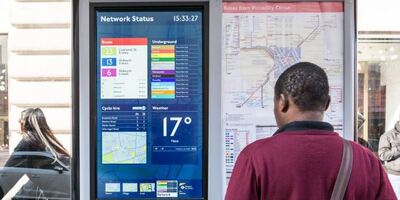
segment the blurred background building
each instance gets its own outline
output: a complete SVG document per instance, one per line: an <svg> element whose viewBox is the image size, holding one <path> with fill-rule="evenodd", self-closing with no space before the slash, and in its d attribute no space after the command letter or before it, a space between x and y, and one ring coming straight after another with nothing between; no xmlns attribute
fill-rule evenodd
<svg viewBox="0 0 400 200"><path fill-rule="evenodd" d="M29 107L40 107L44 111L50 126L65 147L71 150L71 42L72 35L71 30L71 1L67 0L0 0L0 50L1 54L0 63L0 144L4 147L10 146L7 151L11 152L20 139L18 119L22 110Z"/></svg>

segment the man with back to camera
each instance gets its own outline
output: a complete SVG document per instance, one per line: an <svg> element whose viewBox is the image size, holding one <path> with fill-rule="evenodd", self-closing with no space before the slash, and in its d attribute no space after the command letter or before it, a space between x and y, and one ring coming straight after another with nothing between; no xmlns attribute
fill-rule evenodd
<svg viewBox="0 0 400 200"><path fill-rule="evenodd" d="M240 154L237 160L230 180L225 199L230 200L296 200L300 199L309 200L325 200L330 199L342 160L343 147L344 143L341 137L333 131L332 125L323 121L324 113L330 104L329 87L326 73L317 65L305 61L292 66L280 75L275 86L274 111L276 121L279 129L272 137L259 140L247 146ZM343 199L366 200L392 200L397 199L380 162L370 151L351 141L351 148L353 152L353 164L347 188Z"/></svg>
<svg viewBox="0 0 400 200"><path fill-rule="evenodd" d="M378 154L380 159L383 161L388 173L388 177L396 194L398 198L400 194L400 121L397 121L394 126L394 128L386 132L380 137L379 144Z"/></svg>

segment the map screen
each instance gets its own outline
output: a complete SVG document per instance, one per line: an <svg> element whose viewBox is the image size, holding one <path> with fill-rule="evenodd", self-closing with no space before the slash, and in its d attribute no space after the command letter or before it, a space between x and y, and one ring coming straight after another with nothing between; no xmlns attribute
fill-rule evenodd
<svg viewBox="0 0 400 200"><path fill-rule="evenodd" d="M96 11L96 100L97 112L96 139L97 143L96 160L97 171L96 175L97 199L139 199L170 198L179 199L203 199L203 195L203 69L203 15L201 10L191 9L187 11L165 9L160 11L142 10L116 11Z"/></svg>

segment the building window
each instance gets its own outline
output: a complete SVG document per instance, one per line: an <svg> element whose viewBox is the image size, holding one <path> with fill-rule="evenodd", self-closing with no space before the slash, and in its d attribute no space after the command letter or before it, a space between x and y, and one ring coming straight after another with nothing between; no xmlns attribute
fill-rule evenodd
<svg viewBox="0 0 400 200"><path fill-rule="evenodd" d="M400 73L400 33L392 32L359 32L358 57L358 63L357 67L358 75L358 104L359 122L358 133L359 141L366 141L374 152L378 153L379 144L379 140L382 134L394 128L395 123L399 120L400 112L400 80L398 77Z"/></svg>

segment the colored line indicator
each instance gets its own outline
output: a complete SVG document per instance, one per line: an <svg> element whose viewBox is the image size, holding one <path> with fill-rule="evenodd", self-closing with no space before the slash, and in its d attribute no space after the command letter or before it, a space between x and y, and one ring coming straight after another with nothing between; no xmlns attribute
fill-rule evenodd
<svg viewBox="0 0 400 200"><path fill-rule="evenodd" d="M173 58L173 59L175 58L175 54L173 53L152 53L152 58L156 58L154 59L161 58Z"/></svg>
<svg viewBox="0 0 400 200"><path fill-rule="evenodd" d="M109 56L117 56L117 54L116 47L102 47L101 50L101 55L102 57Z"/></svg>
<svg viewBox="0 0 400 200"><path fill-rule="evenodd" d="M103 58L101 59L102 63L102 66L116 66L116 58Z"/></svg>
<svg viewBox="0 0 400 200"><path fill-rule="evenodd" d="M115 77L117 76L117 72L116 69L110 68L103 68L102 71L102 77Z"/></svg>
<svg viewBox="0 0 400 200"><path fill-rule="evenodd" d="M176 73L175 68L175 45L151 45L151 64L152 76L151 93L152 99L175 99L175 77Z"/></svg>

